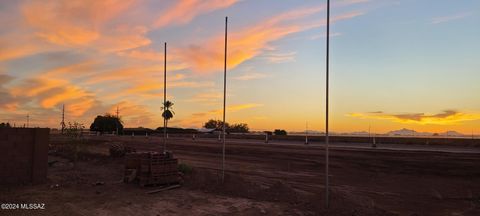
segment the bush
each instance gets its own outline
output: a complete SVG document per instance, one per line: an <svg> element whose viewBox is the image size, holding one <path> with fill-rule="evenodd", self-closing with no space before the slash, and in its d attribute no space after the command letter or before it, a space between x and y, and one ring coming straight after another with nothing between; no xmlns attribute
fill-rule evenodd
<svg viewBox="0 0 480 216"><path fill-rule="evenodd" d="M64 152L67 154L66 156L75 163L77 163L76 162L78 158L79 152L85 152L86 150L86 146L82 143L84 143L84 138L83 140L82 132L84 128L83 124L77 123L79 122L74 122L72 123L68 122L68 126L65 129L65 135L68 137L68 141L63 147Z"/></svg>
<svg viewBox="0 0 480 216"><path fill-rule="evenodd" d="M287 135L287 132L285 130L275 129L274 132L275 135Z"/></svg>
<svg viewBox="0 0 480 216"><path fill-rule="evenodd" d="M192 172L193 168L186 164L181 163L181 164L178 165L178 171L184 174L188 174Z"/></svg>

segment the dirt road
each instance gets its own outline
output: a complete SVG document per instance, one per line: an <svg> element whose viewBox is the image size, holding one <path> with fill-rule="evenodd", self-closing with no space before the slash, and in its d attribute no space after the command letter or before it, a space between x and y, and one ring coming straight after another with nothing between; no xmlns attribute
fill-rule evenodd
<svg viewBox="0 0 480 216"><path fill-rule="evenodd" d="M371 205L395 214L407 215L415 213L426 215L473 214L479 213L480 197L480 153L452 153L431 151L395 150L364 148L333 148L330 155L330 171L332 188L343 196L356 201L363 205ZM276 181L285 182L291 187L303 194L313 194L318 195L315 205L323 205L324 183L324 153L323 148L301 145L279 145L252 143L237 140L227 144L226 157L226 170L231 173L237 173L255 182L266 184L271 184ZM170 139L168 149L173 151L181 160L196 167L211 169L219 169L221 165L221 143L217 141L207 140ZM145 150L160 150L161 140L150 139L150 142L130 143L132 147ZM336 205L341 203L332 203Z"/></svg>

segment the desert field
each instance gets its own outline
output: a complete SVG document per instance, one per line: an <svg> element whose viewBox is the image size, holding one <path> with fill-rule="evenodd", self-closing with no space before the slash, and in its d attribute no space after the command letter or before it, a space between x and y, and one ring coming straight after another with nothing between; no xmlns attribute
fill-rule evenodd
<svg viewBox="0 0 480 216"><path fill-rule="evenodd" d="M58 135L52 135L49 161L55 161L48 169L48 180L47 184L3 187L0 191L0 203L45 203L45 210L1 210L0 214L11 215L293 215L480 215L480 153L465 147L450 147L441 151L429 151L427 147L420 149L403 149L398 145L394 148L370 147L364 143L362 148L331 143L330 157L331 206L326 210L324 196L324 173L325 163L323 143L302 144L298 142L266 143L259 141L236 139L228 140L226 148L226 171L224 184L220 180L222 143L213 138L169 138L167 147L180 162L192 168L190 173L185 174L182 187L153 194L145 193L156 188L123 183L124 159L109 157L109 149L113 144L131 147L139 151L162 151L163 141L161 137L140 137L88 136L83 143L76 163L71 162L60 149L70 141Z"/></svg>

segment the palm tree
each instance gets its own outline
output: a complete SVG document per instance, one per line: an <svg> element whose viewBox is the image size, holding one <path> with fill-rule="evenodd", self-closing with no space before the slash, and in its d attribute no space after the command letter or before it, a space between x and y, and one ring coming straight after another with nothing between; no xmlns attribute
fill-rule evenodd
<svg viewBox="0 0 480 216"><path fill-rule="evenodd" d="M164 152L166 149L166 133L168 122L173 116L175 113L172 109L174 103L168 100L163 103L163 107L161 109L163 110L162 117L163 117L165 122L164 133Z"/></svg>

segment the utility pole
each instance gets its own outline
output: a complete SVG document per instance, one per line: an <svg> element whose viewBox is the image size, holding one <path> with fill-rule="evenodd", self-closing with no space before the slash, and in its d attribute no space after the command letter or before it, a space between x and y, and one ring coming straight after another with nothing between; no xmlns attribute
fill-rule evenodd
<svg viewBox="0 0 480 216"><path fill-rule="evenodd" d="M119 136L119 126L118 124L120 120L119 117L119 107L117 104L116 115L117 120L116 123L116 135Z"/></svg>
<svg viewBox="0 0 480 216"><path fill-rule="evenodd" d="M330 0L327 0L327 12L326 35L326 125L325 148L325 182L325 186L326 204L326 208L329 208L329 49L330 27Z"/></svg>
<svg viewBox="0 0 480 216"><path fill-rule="evenodd" d="M372 125L369 124L368 127L368 138L371 138L372 136L371 132L370 134L370 129Z"/></svg>
<svg viewBox="0 0 480 216"><path fill-rule="evenodd" d="M27 116L27 122L26 127L29 128L29 114L27 114L26 118Z"/></svg>
<svg viewBox="0 0 480 216"><path fill-rule="evenodd" d="M227 35L228 17L225 17L225 34L224 61L224 82L223 109L223 126L222 124L223 129L222 134L223 132L223 137L222 156L222 183L224 182L225 168L225 153L226 135L225 137L226 129L225 119L226 113L226 82L227 62Z"/></svg>
<svg viewBox="0 0 480 216"><path fill-rule="evenodd" d="M65 106L63 103L62 108L62 114L61 129L61 133L63 136L65 128L66 124L65 126L65 120L64 122L65 118Z"/></svg>
<svg viewBox="0 0 480 216"><path fill-rule="evenodd" d="M166 76L167 52L167 44L165 41L164 46L164 97L163 108L163 112L167 111L166 110L166 78L167 74ZM167 136L166 120L165 116L163 116L164 124L164 152L166 152Z"/></svg>
<svg viewBox="0 0 480 216"><path fill-rule="evenodd" d="M305 143L307 146L308 142L308 120L306 123L305 138Z"/></svg>

